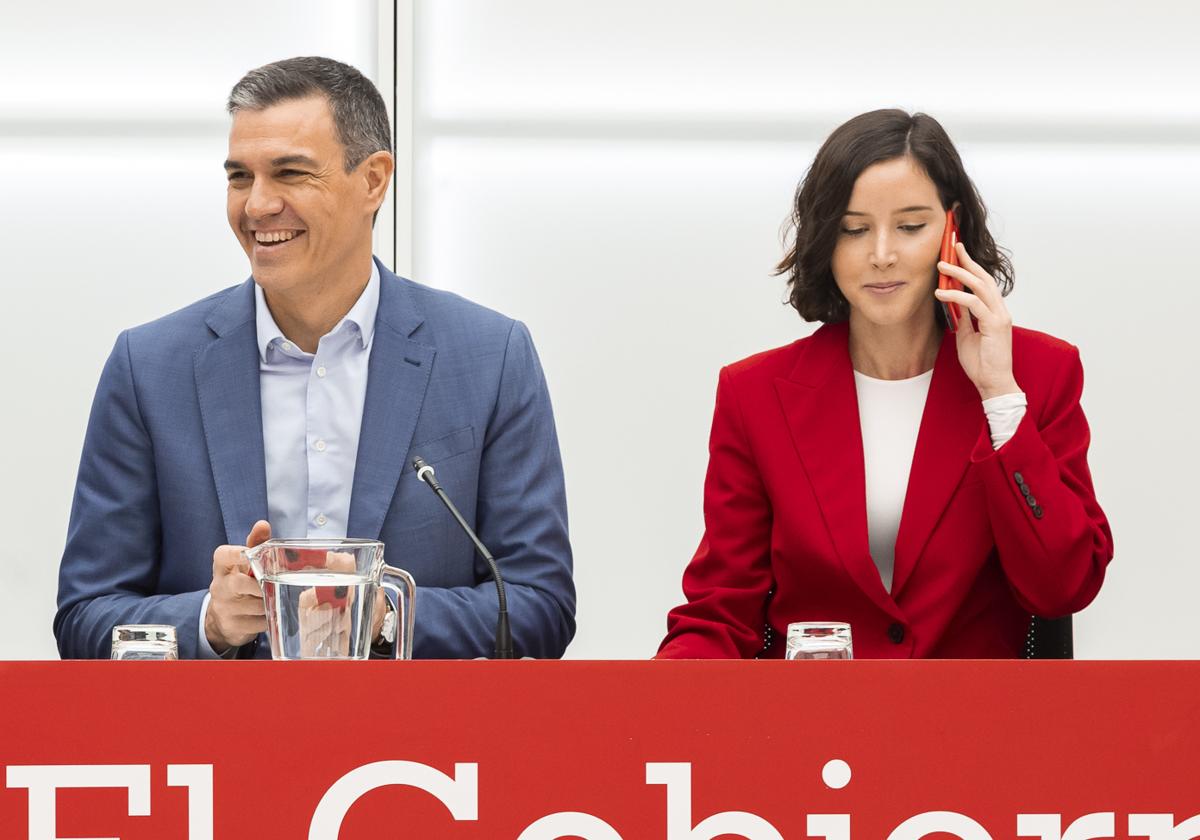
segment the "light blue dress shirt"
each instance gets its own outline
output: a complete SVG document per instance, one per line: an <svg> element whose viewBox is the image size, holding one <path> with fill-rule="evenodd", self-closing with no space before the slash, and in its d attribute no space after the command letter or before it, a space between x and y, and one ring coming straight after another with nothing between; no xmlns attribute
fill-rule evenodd
<svg viewBox="0 0 1200 840"><path fill-rule="evenodd" d="M380 294L380 277L374 261L366 288L346 316L320 339L315 353L305 353L282 333L268 307L261 287L255 286L256 320L268 514L272 538L345 538L367 385L369 360ZM200 613L200 650L203 657L218 658L205 637L204 626L209 600L207 594Z"/></svg>

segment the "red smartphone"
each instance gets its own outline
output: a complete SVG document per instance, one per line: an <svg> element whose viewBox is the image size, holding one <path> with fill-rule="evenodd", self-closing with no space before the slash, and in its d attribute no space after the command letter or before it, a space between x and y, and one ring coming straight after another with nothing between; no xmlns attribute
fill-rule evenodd
<svg viewBox="0 0 1200 840"><path fill-rule="evenodd" d="M960 265L957 255L956 246L959 240L959 233L953 210L946 211L946 221L941 244L940 260L956 267ZM958 304L942 302L941 304L951 331L957 331L960 315ZM964 286L957 279L939 272L938 279L938 289L964 291Z"/></svg>

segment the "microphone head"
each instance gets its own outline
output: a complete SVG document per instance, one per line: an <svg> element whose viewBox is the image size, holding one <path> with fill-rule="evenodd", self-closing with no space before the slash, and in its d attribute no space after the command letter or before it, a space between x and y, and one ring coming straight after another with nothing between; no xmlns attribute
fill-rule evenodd
<svg viewBox="0 0 1200 840"><path fill-rule="evenodd" d="M434 474L433 468L424 461L420 456L415 456L412 461L413 467L419 480L428 484L431 478Z"/></svg>

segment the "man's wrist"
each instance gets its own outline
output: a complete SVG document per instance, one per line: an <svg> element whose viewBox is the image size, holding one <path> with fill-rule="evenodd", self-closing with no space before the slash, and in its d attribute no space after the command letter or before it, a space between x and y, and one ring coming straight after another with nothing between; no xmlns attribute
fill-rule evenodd
<svg viewBox="0 0 1200 840"><path fill-rule="evenodd" d="M200 619L198 628L199 636L197 646L198 659L229 659L237 649L220 641L217 646L213 644L213 637L218 635L216 625L210 610L211 594L207 592L202 603Z"/></svg>
<svg viewBox="0 0 1200 840"><path fill-rule="evenodd" d="M228 651L230 646L224 642L217 631L211 609L206 609L209 605L206 600L205 607L204 634L209 646L215 654L221 655Z"/></svg>

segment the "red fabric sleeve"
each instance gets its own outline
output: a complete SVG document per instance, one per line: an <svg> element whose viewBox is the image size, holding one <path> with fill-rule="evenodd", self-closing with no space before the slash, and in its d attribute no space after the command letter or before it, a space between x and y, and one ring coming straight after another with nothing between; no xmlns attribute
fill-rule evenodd
<svg viewBox="0 0 1200 840"><path fill-rule="evenodd" d="M996 451L985 433L972 454L972 461L982 467L992 528L1002 567L1019 602L1033 613L1045 617L1057 617L1082 610L1097 594L1114 551L1110 526L1096 499L1086 457L1091 434L1080 403L1084 372L1075 348L1054 379L1039 412L1027 411L1013 437Z"/></svg>

